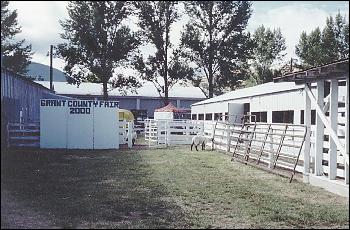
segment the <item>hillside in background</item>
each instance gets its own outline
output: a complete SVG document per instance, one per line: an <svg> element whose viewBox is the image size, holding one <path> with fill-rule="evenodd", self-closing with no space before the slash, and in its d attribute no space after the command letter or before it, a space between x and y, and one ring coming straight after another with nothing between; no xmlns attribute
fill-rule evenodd
<svg viewBox="0 0 350 230"><path fill-rule="evenodd" d="M27 68L28 71L27 74L28 75L34 78L36 79L34 80L50 81L50 69L48 65L46 65L34 62L31 62ZM55 81L66 82L66 78L64 73L61 71L57 69L53 68L53 81Z"/></svg>

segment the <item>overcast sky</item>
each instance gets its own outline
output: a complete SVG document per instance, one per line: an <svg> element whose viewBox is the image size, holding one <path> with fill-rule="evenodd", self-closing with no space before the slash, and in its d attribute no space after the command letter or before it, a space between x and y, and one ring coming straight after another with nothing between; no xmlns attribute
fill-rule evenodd
<svg viewBox="0 0 350 230"><path fill-rule="evenodd" d="M318 26L322 28L325 24L327 16L334 15L339 12L348 17L349 5L349 1L306 1L302 2L298 1L279 2L273 1L253 2L252 6L253 12L248 24L247 30L253 32L258 26L263 24L265 27L276 28L281 28L282 34L286 38L287 52L286 60L296 56L294 51L300 35L302 31L309 32ZM66 7L68 2L60 1L10 1L9 9L17 9L18 15L18 22L22 29L22 33L16 36L19 40L25 38L27 42L32 44L32 49L35 53L32 60L44 64L49 64L49 57L46 56L50 45L55 45L62 42L59 35L62 31L59 21L68 17ZM171 42L178 44L181 30L189 18L185 17L173 26L171 34ZM60 60L54 58L54 67L62 70L64 63Z"/></svg>

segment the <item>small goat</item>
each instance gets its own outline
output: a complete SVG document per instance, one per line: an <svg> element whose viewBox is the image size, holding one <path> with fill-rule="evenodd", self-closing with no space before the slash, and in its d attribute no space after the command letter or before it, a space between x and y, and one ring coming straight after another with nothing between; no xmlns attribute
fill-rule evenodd
<svg viewBox="0 0 350 230"><path fill-rule="evenodd" d="M192 138L191 150L191 152L194 145L196 147L194 148L198 151L197 147L201 144L202 148L202 150L205 150L205 146L207 142L213 141L213 138L209 138L205 137L202 135L197 134L197 135Z"/></svg>

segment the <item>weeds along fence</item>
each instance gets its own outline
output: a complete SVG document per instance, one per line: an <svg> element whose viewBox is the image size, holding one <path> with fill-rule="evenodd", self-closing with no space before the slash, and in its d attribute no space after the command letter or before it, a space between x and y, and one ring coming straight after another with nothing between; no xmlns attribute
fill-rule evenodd
<svg viewBox="0 0 350 230"><path fill-rule="evenodd" d="M228 154L232 156L232 160L237 160L246 163L266 166L270 169L275 169L277 168L290 170L292 171L291 180L296 172L303 172L303 155L301 154L306 134L306 127L302 125L280 124L256 123L238 123L232 124L221 122L217 122L213 134L213 148L225 151Z"/></svg>
<svg viewBox="0 0 350 230"><path fill-rule="evenodd" d="M193 136L199 133L213 139L213 143L206 143L214 149L222 150L233 157L231 158L246 162L268 166L270 169L281 168L292 170L293 174L297 171L302 172L303 166L303 161L301 152L306 133L306 128L302 125L278 124L254 123L229 123L218 121L169 120L147 120L145 131L145 138L150 147L159 146L190 144Z"/></svg>
<svg viewBox="0 0 350 230"><path fill-rule="evenodd" d="M306 126L302 125L275 123L254 123L250 122L242 123L229 123L221 121L172 120L156 120L148 119L145 124L145 138L150 147L174 145L190 144L192 137L198 133L202 133L206 137L213 138L213 142L206 144L214 149L222 151L231 156L233 160L241 161L245 163L266 167L270 170L277 169L292 171L291 180L296 171L302 173L304 169L304 142L307 134ZM344 164L345 159L338 150L337 159L337 176L342 180L345 176ZM329 140L324 140L324 161L323 168L326 175L329 170L327 165ZM310 165L311 173L315 171L314 160L315 156L311 154ZM311 129L311 153L315 144L313 126Z"/></svg>

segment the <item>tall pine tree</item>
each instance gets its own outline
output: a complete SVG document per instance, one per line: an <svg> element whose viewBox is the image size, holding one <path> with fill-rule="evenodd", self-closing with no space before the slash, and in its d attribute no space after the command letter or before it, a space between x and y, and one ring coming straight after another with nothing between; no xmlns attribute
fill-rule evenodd
<svg viewBox="0 0 350 230"><path fill-rule="evenodd" d="M113 86L121 88L126 87L132 88L138 86L138 82L136 78L129 76L125 77L121 73L113 77L114 69L127 61L133 51L135 51L140 43L137 34L131 32L129 28L123 24L124 20L130 13L130 7L128 2L122 1L71 1L68 6L69 19L60 22L65 32L60 36L67 41L58 46L59 55L65 59L66 65L64 69L67 75L74 80L71 82L79 84L83 81L101 82L103 85L103 95L104 99L108 99L108 83L112 83Z"/></svg>
<svg viewBox="0 0 350 230"><path fill-rule="evenodd" d="M322 31L318 27L309 34L303 32L300 37L299 42L296 47L296 53L298 57L299 57L304 68L328 63L333 62L339 59L348 58L349 56L349 21L339 13L335 17L335 21L332 16L329 16L326 21L326 25Z"/></svg>
<svg viewBox="0 0 350 230"><path fill-rule="evenodd" d="M302 33L300 37L299 43L296 48L296 53L305 65L311 66L315 66L321 64L319 63L323 63L324 57L323 58L322 35L321 30L317 27L316 29L312 31L308 36L306 32Z"/></svg>
<svg viewBox="0 0 350 230"><path fill-rule="evenodd" d="M11 11L8 9L9 1L1 1L1 54L3 55L2 60L2 66L3 66L21 74L27 74L27 67L30 63L32 53L31 50L31 45L24 46L25 41L24 39L19 41L15 41L15 35L21 32L21 28L18 24L17 19L17 10Z"/></svg>

